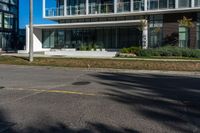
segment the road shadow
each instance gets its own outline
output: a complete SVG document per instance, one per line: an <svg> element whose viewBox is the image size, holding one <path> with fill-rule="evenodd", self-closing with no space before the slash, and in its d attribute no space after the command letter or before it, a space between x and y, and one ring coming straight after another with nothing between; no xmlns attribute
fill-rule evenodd
<svg viewBox="0 0 200 133"><path fill-rule="evenodd" d="M20 129L16 128L17 124L17 123L8 122L8 121L6 118L8 114L6 114L6 112L1 110L0 113L0 133L140 133L137 131L132 129L124 128L117 128L100 123L98 123L86 122L87 127L83 128L71 128L67 125L61 122L55 122L46 120L45 123L50 123L46 125L41 125L29 126L22 129ZM38 116L39 119L42 119L40 118L42 117Z"/></svg>
<svg viewBox="0 0 200 133"><path fill-rule="evenodd" d="M127 105L131 110L138 111L136 112L147 119L152 120L157 123L161 124L169 128L179 132L200 132L199 127L200 129L200 78L196 78L181 76L171 76L151 74L139 74L117 73L105 73L101 73L89 75L99 79L101 79L96 81L105 86L108 91L102 94L108 95L108 98L117 102Z"/></svg>

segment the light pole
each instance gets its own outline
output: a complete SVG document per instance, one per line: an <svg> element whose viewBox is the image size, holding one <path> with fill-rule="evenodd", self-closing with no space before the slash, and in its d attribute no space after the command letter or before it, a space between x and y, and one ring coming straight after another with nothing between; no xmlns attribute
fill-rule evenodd
<svg viewBox="0 0 200 133"><path fill-rule="evenodd" d="M33 62L33 0L28 1L30 2L29 5L29 61L32 62Z"/></svg>

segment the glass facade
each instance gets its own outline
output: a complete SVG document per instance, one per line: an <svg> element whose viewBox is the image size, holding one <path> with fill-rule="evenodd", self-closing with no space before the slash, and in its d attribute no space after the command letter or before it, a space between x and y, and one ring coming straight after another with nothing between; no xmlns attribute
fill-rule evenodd
<svg viewBox="0 0 200 133"><path fill-rule="evenodd" d="M184 48L188 48L189 36L189 29L186 27L184 27L180 26L179 29L179 47Z"/></svg>
<svg viewBox="0 0 200 133"><path fill-rule="evenodd" d="M192 8L192 0L147 0L147 3L144 2L144 0L94 0L58 0L54 1L52 0L53 4L49 4L54 7L50 7L46 6L45 15L48 16L54 16L75 15L101 14L118 13L137 12L147 10L165 10L179 8ZM194 0L194 6L196 7L200 7L200 0ZM9 7L4 6L4 10L9 10ZM116 9L115 7L116 4Z"/></svg>
<svg viewBox="0 0 200 133"><path fill-rule="evenodd" d="M139 40L140 32L137 28L133 27L111 27L107 28L90 28L72 29L68 29L48 30L43 30L43 48L74 48L78 49L81 45L95 45L100 48L112 49L116 49L126 47L134 46L138 46L141 40Z"/></svg>
<svg viewBox="0 0 200 133"><path fill-rule="evenodd" d="M175 8L175 0L149 0L148 3L148 9L151 10L168 9L171 9Z"/></svg>
<svg viewBox="0 0 200 133"><path fill-rule="evenodd" d="M1 0L0 3L0 49L3 50L11 50L16 48L17 46L12 42L16 42L18 29L18 0Z"/></svg>
<svg viewBox="0 0 200 133"><path fill-rule="evenodd" d="M197 34L196 39L196 48L200 49L200 13L197 13L197 17L196 30L196 36Z"/></svg>
<svg viewBox="0 0 200 133"><path fill-rule="evenodd" d="M151 15L149 19L150 20L149 23L149 46L150 48L159 47L161 46L163 38L163 16L161 15Z"/></svg>
<svg viewBox="0 0 200 133"><path fill-rule="evenodd" d="M178 0L178 7L181 8L187 8L191 7L191 0Z"/></svg>

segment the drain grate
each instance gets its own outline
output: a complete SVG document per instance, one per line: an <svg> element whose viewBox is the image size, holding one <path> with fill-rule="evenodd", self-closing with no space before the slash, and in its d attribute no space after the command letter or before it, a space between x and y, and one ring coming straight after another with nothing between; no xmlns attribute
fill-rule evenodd
<svg viewBox="0 0 200 133"><path fill-rule="evenodd" d="M79 81L81 82L75 82L71 85L87 85L91 83L92 82L83 81Z"/></svg>
<svg viewBox="0 0 200 133"><path fill-rule="evenodd" d="M0 89L4 89L5 87L4 86L0 86Z"/></svg>

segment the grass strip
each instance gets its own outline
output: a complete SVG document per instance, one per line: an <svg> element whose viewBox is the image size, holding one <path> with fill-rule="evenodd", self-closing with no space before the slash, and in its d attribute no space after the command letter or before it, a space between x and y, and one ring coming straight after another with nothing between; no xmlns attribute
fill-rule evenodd
<svg viewBox="0 0 200 133"><path fill-rule="evenodd" d="M83 58L52 58L40 57L34 58L34 62L30 63L29 64L28 58L23 57L5 56L0 56L0 64L24 65L37 66L46 66L65 67L69 67L86 68L90 67L91 68L104 68L123 69L142 70L157 70L176 71L200 71L200 62L198 61L165 61L145 60L139 60L119 59L103 59Z"/></svg>

